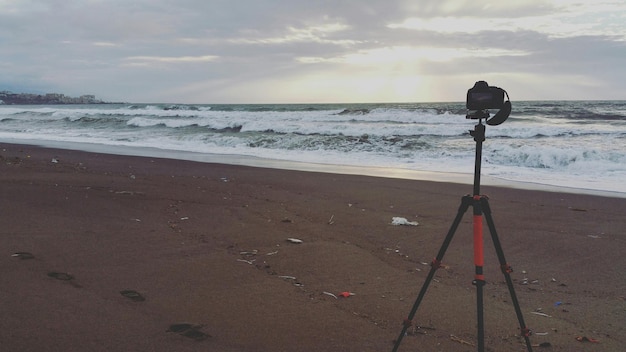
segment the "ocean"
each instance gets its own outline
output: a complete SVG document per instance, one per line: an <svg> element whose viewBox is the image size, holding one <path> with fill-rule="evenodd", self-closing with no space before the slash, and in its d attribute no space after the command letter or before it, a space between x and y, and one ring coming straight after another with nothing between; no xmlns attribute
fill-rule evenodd
<svg viewBox="0 0 626 352"><path fill-rule="evenodd" d="M450 175L469 183L473 182L476 144L469 132L479 120L467 119L464 103L317 104L278 104L274 105L206 104L200 105L156 104L48 105L0 105L0 141L125 154L159 156L212 162L216 161L274 167L370 174L381 176L413 178L427 173L429 178L447 180ZM626 101L514 101L511 116L502 125L486 127L486 139L483 144L482 173L484 182L511 182L519 184L566 187L575 190L597 191L626 197Z"/></svg>

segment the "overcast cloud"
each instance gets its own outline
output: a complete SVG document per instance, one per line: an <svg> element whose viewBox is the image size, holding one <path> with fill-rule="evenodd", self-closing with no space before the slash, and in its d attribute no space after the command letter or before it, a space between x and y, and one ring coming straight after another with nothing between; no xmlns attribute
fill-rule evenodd
<svg viewBox="0 0 626 352"><path fill-rule="evenodd" d="M466 91L478 79L506 89L513 100L596 99L626 99L626 3L622 0L532 0L528 1L398 0L176 0L0 0L0 90L41 93L56 92L71 95L93 94L107 101L194 103L399 102L463 101Z"/></svg>

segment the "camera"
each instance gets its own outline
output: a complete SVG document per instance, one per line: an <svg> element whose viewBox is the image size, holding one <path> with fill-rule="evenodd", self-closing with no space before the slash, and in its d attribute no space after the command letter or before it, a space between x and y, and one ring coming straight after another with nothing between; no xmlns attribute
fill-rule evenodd
<svg viewBox="0 0 626 352"><path fill-rule="evenodd" d="M477 81L474 86L468 90L466 105L468 111L466 117L468 119L477 119L479 120L486 119L487 124L492 126L501 124L508 118L511 112L511 104L507 92L499 87L489 86L487 82L483 81ZM498 111L491 119L488 109L498 109ZM507 101L503 101L506 94Z"/></svg>
<svg viewBox="0 0 626 352"><path fill-rule="evenodd" d="M500 88L488 85L488 83L484 81L479 81L475 83L474 87L468 90L466 106L468 110L474 110L476 111L488 109L501 109L504 105L504 101L505 91Z"/></svg>

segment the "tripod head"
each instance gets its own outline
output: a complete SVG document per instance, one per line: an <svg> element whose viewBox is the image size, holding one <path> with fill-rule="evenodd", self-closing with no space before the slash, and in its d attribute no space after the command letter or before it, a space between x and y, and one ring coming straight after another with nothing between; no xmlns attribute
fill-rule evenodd
<svg viewBox="0 0 626 352"><path fill-rule="evenodd" d="M480 195L480 180L482 151L482 142L485 141L485 126L482 122L484 118L487 125L495 126L503 123L509 116L512 109L508 94L506 91L498 87L488 85L487 81L477 81L473 87L468 90L466 105L467 110L466 119L478 119L479 121L474 130L469 132L476 142L476 151L474 177L474 195ZM494 116L490 118L490 114L488 109L500 109ZM507 100L504 101L505 94Z"/></svg>
<svg viewBox="0 0 626 352"><path fill-rule="evenodd" d="M474 140L478 143L485 141L485 125L482 124L482 120L479 120L479 123L475 126L474 130L470 130L469 132L472 137L474 137Z"/></svg>

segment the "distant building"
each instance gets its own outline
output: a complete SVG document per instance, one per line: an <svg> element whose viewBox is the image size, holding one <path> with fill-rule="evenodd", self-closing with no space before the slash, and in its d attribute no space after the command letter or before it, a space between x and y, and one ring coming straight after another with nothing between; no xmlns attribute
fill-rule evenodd
<svg viewBox="0 0 626 352"><path fill-rule="evenodd" d="M59 93L46 93L45 95L41 95L24 93L14 93L7 91L0 91L0 104L9 105L19 104L20 105L45 104L51 105L54 104L103 104L104 102L96 98L95 95L82 95L76 98L67 96Z"/></svg>

